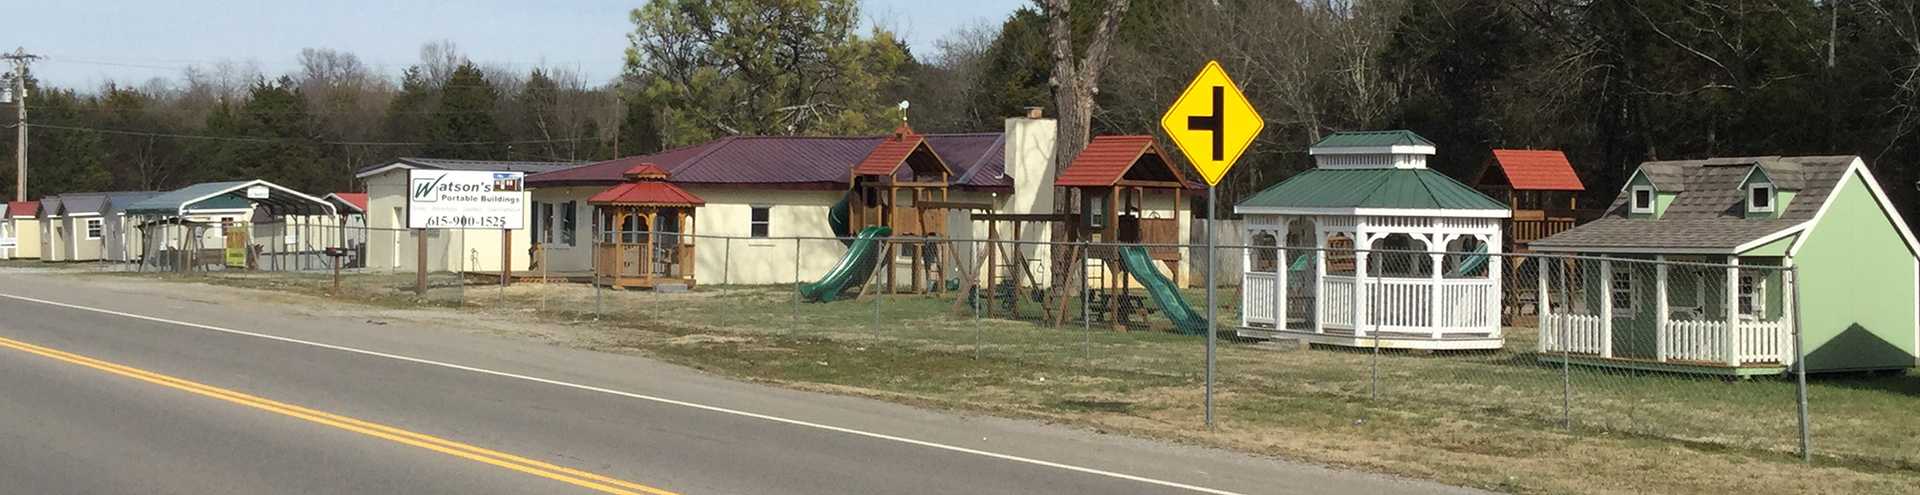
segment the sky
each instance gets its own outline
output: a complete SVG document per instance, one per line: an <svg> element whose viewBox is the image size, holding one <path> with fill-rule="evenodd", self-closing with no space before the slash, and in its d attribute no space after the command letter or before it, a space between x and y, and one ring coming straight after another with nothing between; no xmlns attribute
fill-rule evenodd
<svg viewBox="0 0 1920 495"><path fill-rule="evenodd" d="M0 22L0 50L21 47L46 58L32 65L37 78L59 86L92 89L109 80L138 84L156 76L177 79L185 67L228 60L253 63L271 77L293 70L301 48L327 48L354 53L374 69L396 79L401 70L417 61L419 46L430 41L451 40L473 61L528 70L537 66L571 67L594 80L608 80L620 72L627 34L633 30L627 13L644 1L567 0L385 1L372 0L286 1L83 1L29 0L0 8L0 19L31 22ZM908 41L917 55L931 52L936 41L959 28L983 23L997 25L1008 13L1032 0L864 0L862 15L868 24L893 29Z"/></svg>

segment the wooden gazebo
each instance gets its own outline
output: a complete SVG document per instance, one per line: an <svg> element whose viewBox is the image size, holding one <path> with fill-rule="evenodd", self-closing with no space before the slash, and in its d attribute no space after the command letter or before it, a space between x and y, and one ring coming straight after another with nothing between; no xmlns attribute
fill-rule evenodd
<svg viewBox="0 0 1920 495"><path fill-rule="evenodd" d="M668 173L652 163L643 163L624 172L628 181L596 194L587 201L598 209L600 218L604 223L595 243L596 280L606 285L627 288L653 288L669 284L692 288L695 283L695 246L693 237L696 208L704 205L703 199L668 182Z"/></svg>
<svg viewBox="0 0 1920 495"><path fill-rule="evenodd" d="M893 238L884 244L883 259L888 260L879 274L885 277L887 292L896 292L898 284L893 262L899 254L911 255L910 286L915 292L928 289L929 281L935 290L943 287L941 268L947 264L949 253L931 244L931 240L947 237L947 211L943 205L948 199L948 187L954 174L923 137L903 122L850 171L849 208L850 231L857 232L866 227L883 226L891 229Z"/></svg>

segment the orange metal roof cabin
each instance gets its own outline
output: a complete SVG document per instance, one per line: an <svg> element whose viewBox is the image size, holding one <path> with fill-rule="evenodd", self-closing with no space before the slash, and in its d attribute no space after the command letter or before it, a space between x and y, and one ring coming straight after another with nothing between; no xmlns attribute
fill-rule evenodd
<svg viewBox="0 0 1920 495"><path fill-rule="evenodd" d="M1514 213L1506 230L1507 252L1530 252L1528 245L1535 240L1558 233L1597 217L1597 212L1580 211L1577 206L1578 196L1585 188L1576 171L1562 150L1531 150L1493 149L1491 161L1484 165L1474 182L1476 189L1508 205Z"/></svg>
<svg viewBox="0 0 1920 495"><path fill-rule="evenodd" d="M624 175L629 182L611 187L590 197L588 203L597 206L599 219L609 230L597 236L595 246L597 279L611 286L651 288L670 283L691 288L695 283L694 240L690 235L694 230L695 208L705 205L703 199L668 182L668 172L652 163L644 163L628 169Z"/></svg>
<svg viewBox="0 0 1920 495"><path fill-rule="evenodd" d="M893 238L912 237L945 237L947 233L947 215L944 208L927 206L932 203L943 203L948 200L948 188L953 176L951 169L923 136L914 132L906 122L902 122L864 158L851 169L849 196L845 201L849 235L868 227L881 226L890 228ZM927 260L925 243L886 242L883 248L885 259L894 259L895 253L912 255L909 287L916 291L928 286L927 280L943 280L950 250L936 249L938 260ZM897 292L898 286L895 270L881 270L887 292ZM941 291L945 284L933 284L933 291Z"/></svg>

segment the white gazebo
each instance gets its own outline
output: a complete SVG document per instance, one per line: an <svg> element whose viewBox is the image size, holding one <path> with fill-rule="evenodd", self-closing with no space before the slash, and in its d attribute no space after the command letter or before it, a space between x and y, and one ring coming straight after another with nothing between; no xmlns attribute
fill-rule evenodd
<svg viewBox="0 0 1920 495"><path fill-rule="evenodd" d="M1495 349L1501 347L1502 264L1488 259L1500 255L1502 220L1511 216L1505 205L1425 165L1436 149L1430 141L1405 130L1335 133L1310 148L1317 165L1234 206L1244 218L1249 241L1242 287L1242 319L1237 335L1253 338L1297 338L1316 344L1413 349Z"/></svg>

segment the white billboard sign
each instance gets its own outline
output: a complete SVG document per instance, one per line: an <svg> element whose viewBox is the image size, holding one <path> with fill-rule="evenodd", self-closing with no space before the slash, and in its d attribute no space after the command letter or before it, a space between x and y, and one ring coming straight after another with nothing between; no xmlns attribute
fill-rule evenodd
<svg viewBox="0 0 1920 495"><path fill-rule="evenodd" d="M408 173L408 229L460 229L515 230L522 229L527 206L524 196L524 172L422 170L414 169Z"/></svg>

